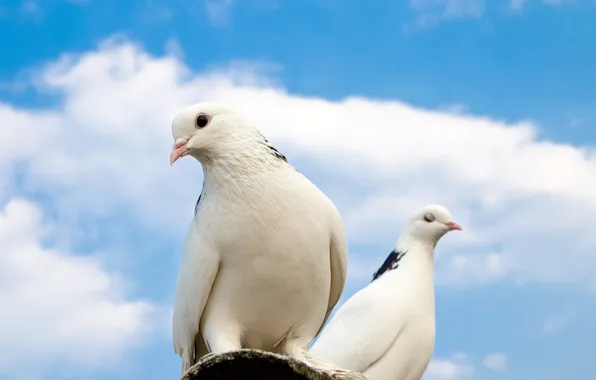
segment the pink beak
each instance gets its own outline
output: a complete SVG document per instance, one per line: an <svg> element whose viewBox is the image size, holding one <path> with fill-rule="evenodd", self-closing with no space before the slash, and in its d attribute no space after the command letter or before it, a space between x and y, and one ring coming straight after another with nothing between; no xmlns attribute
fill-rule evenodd
<svg viewBox="0 0 596 380"><path fill-rule="evenodd" d="M448 228L448 231L457 230L463 230L463 229L459 224L454 221L450 221L446 223L445 223Z"/></svg>
<svg viewBox="0 0 596 380"><path fill-rule="evenodd" d="M173 146L172 151L170 155L170 165L174 165L172 164L177 161L180 157L182 157L187 154L188 150L186 146L187 142L188 144L188 139L182 138L177 138L174 143Z"/></svg>

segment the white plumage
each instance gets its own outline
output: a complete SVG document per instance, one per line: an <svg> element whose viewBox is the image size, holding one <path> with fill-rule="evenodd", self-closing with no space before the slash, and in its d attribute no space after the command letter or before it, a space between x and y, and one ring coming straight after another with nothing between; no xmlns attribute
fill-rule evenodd
<svg viewBox="0 0 596 380"><path fill-rule="evenodd" d="M243 348L252 348L284 354L312 364L307 348L325 322L343 291L347 268L347 251L344 230L339 212L329 199L310 181L286 162L286 158L271 145L255 127L227 108L216 104L202 103L187 108L175 116L172 127L175 141L170 160L172 164L182 156L191 155L202 163L204 174L203 188L188 233L177 285L173 324L173 340L175 352L181 357L183 373L208 352L218 353Z"/></svg>
<svg viewBox="0 0 596 380"><path fill-rule="evenodd" d="M450 230L461 230L460 226L451 219L451 214L442 206L430 205L415 214L398 240L394 249L373 277L373 282L355 294L338 310L311 349L310 353L327 358L336 365L363 373L368 380L420 380L428 365L434 348L435 328L435 312L433 271L434 261L434 249L439 239Z"/></svg>

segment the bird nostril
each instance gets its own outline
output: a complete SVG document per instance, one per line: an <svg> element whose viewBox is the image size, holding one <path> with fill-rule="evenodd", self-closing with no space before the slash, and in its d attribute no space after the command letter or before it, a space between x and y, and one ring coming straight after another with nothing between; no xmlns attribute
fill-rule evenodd
<svg viewBox="0 0 596 380"><path fill-rule="evenodd" d="M181 138L177 138L174 143L174 148L177 149L185 145L188 141L188 139Z"/></svg>

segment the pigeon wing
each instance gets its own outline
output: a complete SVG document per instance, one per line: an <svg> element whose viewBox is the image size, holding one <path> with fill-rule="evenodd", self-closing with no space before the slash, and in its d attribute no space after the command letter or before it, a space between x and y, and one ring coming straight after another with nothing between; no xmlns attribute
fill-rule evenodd
<svg viewBox="0 0 596 380"><path fill-rule="evenodd" d="M173 321L173 343L175 353L181 357L183 374L199 359L199 353L195 351L195 340L202 341L199 324L219 267L219 255L201 236L193 221L188 233L177 284Z"/></svg>
<svg viewBox="0 0 596 380"><path fill-rule="evenodd" d="M334 364L343 368L354 370L362 373L385 354L400 333L404 315L395 304L379 293L376 284L371 284L354 295L339 309L313 346L310 351L314 355L326 358Z"/></svg>
<svg viewBox="0 0 596 380"><path fill-rule="evenodd" d="M339 300L343 292L347 274L348 262L348 257L346 239L344 228L341 220L338 216L334 222L332 233L330 248L330 269L331 273L330 292L327 311L317 335L321 332L333 309Z"/></svg>

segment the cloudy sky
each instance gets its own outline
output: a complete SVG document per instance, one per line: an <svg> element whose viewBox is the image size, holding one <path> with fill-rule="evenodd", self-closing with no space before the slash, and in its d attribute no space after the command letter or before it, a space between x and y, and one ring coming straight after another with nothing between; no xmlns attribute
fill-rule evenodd
<svg viewBox="0 0 596 380"><path fill-rule="evenodd" d="M366 284L392 247L409 214L426 203L445 204L465 230L447 235L439 244L436 261L437 329L435 356L424 380L468 380L585 379L595 372L593 316L596 312L596 234L591 223L596 212L596 58L592 36L596 35L596 4L590 0L379 0L374 2L326 0L150 0L124 1L63 0L29 1L7 0L0 7L0 379L171 379L179 374L179 360L171 347L171 314L174 288L184 237L202 181L201 165L188 157L169 168L172 116L181 106L207 100L224 102L255 122L291 163L323 189L341 210L349 237L350 266L344 299Z"/></svg>

